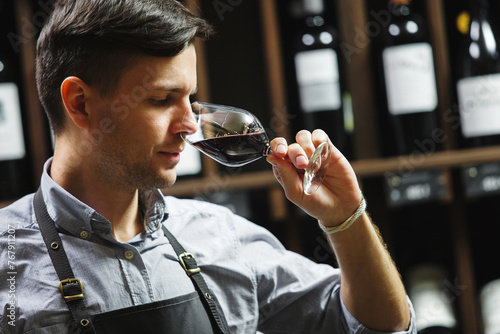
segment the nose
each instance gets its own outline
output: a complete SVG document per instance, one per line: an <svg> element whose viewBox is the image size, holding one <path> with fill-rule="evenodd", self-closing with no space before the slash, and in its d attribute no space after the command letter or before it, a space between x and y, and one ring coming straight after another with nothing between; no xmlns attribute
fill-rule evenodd
<svg viewBox="0 0 500 334"><path fill-rule="evenodd" d="M179 112L181 117L178 126L178 131L176 132L181 132L187 134L191 134L197 132L198 126L196 116L193 112L191 105L189 101L181 103L183 104L179 108Z"/></svg>

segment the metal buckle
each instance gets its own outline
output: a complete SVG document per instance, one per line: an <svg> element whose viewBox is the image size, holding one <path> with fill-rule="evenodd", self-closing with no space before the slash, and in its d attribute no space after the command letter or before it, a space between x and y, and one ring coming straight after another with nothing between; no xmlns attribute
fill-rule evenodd
<svg viewBox="0 0 500 334"><path fill-rule="evenodd" d="M71 279L67 279L60 281L59 285L59 289L61 292L65 300L68 302L75 300L82 299L84 298L83 293L83 288L82 284L79 279L73 278L69 278ZM68 284L74 285L78 284L78 285L80 289L80 293L75 295L66 296L63 287L66 285L70 285Z"/></svg>
<svg viewBox="0 0 500 334"><path fill-rule="evenodd" d="M191 259L191 258L194 259L194 256L190 253L189 253L186 252L179 255L179 260L181 264L185 270L188 274L188 276L192 276L191 275L199 272L202 270L198 267L197 267L193 269L188 269L184 261L184 258Z"/></svg>

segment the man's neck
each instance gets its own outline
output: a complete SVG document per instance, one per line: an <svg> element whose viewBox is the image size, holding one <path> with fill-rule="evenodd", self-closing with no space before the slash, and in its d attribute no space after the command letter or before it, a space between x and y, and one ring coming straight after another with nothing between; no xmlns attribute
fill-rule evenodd
<svg viewBox="0 0 500 334"><path fill-rule="evenodd" d="M138 189L121 189L105 183L96 176L91 166L87 166L88 162L83 161L75 167L69 163L67 158L62 159L55 153L51 167L51 176L53 180L70 193L81 201L95 210L110 221L112 226L112 234L115 239L120 242L126 242L138 234L144 231L144 220L139 208Z"/></svg>

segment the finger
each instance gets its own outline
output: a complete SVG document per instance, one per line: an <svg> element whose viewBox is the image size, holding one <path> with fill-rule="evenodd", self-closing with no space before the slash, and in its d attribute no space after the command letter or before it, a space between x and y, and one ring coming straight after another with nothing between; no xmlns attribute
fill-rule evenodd
<svg viewBox="0 0 500 334"><path fill-rule="evenodd" d="M299 169L303 169L307 166L309 159L308 160L308 155L300 144L296 143L294 143L288 146L288 157L290 161L295 167Z"/></svg>
<svg viewBox="0 0 500 334"><path fill-rule="evenodd" d="M313 131L311 135L311 139L314 144L315 147L319 146L321 143L329 141L329 137L328 136L324 131L320 129L317 129Z"/></svg>
<svg viewBox="0 0 500 334"><path fill-rule="evenodd" d="M300 175L296 169L293 164L290 163L289 159L281 159L271 155L266 158L273 166L273 174L284 190L286 197L290 200L295 203L303 194L302 183L302 179Z"/></svg>
<svg viewBox="0 0 500 334"><path fill-rule="evenodd" d="M288 151L288 145L286 139L282 137L278 137L274 139L270 142L270 146L273 153L273 155L278 156L276 157L282 158L286 156Z"/></svg>
<svg viewBox="0 0 500 334"><path fill-rule="evenodd" d="M309 131L305 130L300 130L296 135L296 142L301 146L307 157L310 157L314 151L315 147L311 137L312 135Z"/></svg>
<svg viewBox="0 0 500 334"><path fill-rule="evenodd" d="M344 157L342 153L330 140L328 136L323 130L319 129L313 131L312 136L312 140L314 144L317 148L321 143L329 141L330 145L331 155L333 159L337 160L343 157Z"/></svg>

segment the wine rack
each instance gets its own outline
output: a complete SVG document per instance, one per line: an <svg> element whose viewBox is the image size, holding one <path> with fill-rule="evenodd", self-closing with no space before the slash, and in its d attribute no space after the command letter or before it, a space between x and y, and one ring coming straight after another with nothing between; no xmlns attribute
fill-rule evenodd
<svg viewBox="0 0 500 334"><path fill-rule="evenodd" d="M447 139L444 143L444 150L437 152L422 152L417 156L383 158L380 154L379 142L375 139L381 134L377 127L376 100L373 87L374 76L369 43L355 46L358 30L353 27L365 27L373 18L368 14L367 0L336 0L336 9L343 15L338 15L338 25L342 40L356 47L356 52L350 54L345 70L348 89L351 93L355 127L353 167L357 174L369 204L369 210L382 231L391 251L391 239L412 237L397 235L391 229L390 212L380 195L383 191L380 182L371 182L377 178L381 178L388 173L401 171L403 161L410 162L411 170L440 169L445 171L449 194L442 202L448 213L452 254L455 277L462 286L467 286L457 297L458 313L462 333L474 334L480 332L479 308L475 280L474 262L467 230L468 222L464 207L467 201L461 192L459 170L472 165L500 161L500 147L486 147L474 149L458 149L454 132L450 124L443 123L442 128ZM288 122L290 117L286 114L287 96L282 52L280 46L280 32L277 9L277 0L217 1L185 0L188 6L203 16L212 11L214 27L224 33L224 26L238 23L239 18L249 15L254 25L252 30L246 33L242 26L240 39L224 40L226 35L220 33L219 42L232 44L247 43L246 37L252 35L255 51L252 56L238 58L238 54L224 55L232 58L231 65L251 67L241 77L231 69L234 80L230 85L236 85L248 105L236 105L245 108L260 108L258 116L265 115L268 123L273 122L273 135L293 139ZM165 194L186 197L205 192L262 189L268 193L270 211L268 220L280 222L281 229L287 229L282 240L286 246L299 252L303 252L305 242L301 224L293 213L295 209L287 203L270 169L265 163L234 173L226 170L204 156L203 161L203 173L200 177L181 180L170 188L163 190ZM36 34L28 34L20 46L27 106L33 167L35 180L39 180L44 162L50 155L50 136L45 125L47 121L38 100L34 78L34 47ZM424 3L430 28L434 56L440 112L442 116L453 103L454 96L445 20L445 0L414 0ZM229 60L210 48L210 42L197 42L199 100L230 104L225 99L230 100L236 98L216 85L214 63L222 66ZM39 16L30 0L17 0L16 4L17 30L21 32L27 28L23 25ZM244 77L253 71L257 79L250 82ZM315 230L309 235L319 235L313 223L308 229ZM212 7L221 2L226 6L217 9ZM0 207L7 206L9 202L0 202ZM259 57L254 63L250 57Z"/></svg>

